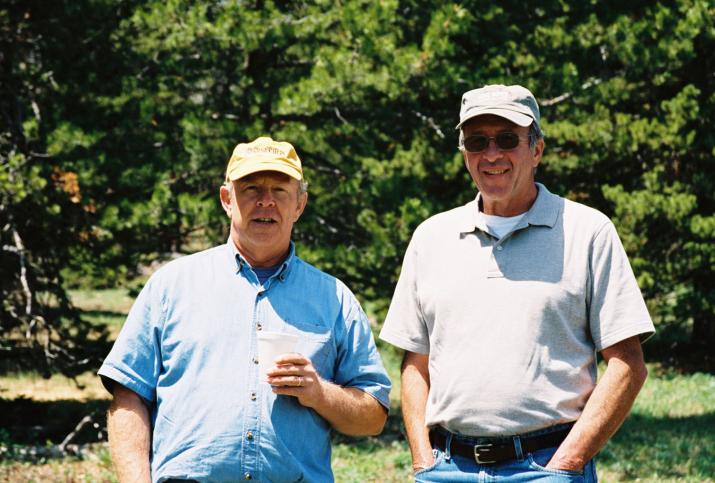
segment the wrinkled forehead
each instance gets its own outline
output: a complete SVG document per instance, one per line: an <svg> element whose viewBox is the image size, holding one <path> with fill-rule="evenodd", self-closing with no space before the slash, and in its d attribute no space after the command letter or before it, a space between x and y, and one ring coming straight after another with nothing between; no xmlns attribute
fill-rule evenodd
<svg viewBox="0 0 715 483"><path fill-rule="evenodd" d="M464 124L462 128L465 136L479 132L493 132L510 131L518 133L528 132L529 128L520 126L502 117L490 114L476 117L471 119Z"/></svg>
<svg viewBox="0 0 715 483"><path fill-rule="evenodd" d="M275 171L258 171L236 180L239 184L252 183L269 185L270 184L292 184L299 185L299 181L284 173Z"/></svg>

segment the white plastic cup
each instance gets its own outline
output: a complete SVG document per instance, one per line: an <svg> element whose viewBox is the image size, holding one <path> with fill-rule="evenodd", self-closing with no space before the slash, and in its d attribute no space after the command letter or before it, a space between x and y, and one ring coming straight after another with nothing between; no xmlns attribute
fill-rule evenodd
<svg viewBox="0 0 715 483"><path fill-rule="evenodd" d="M287 333L260 331L257 333L258 351L259 380L263 382L267 381L267 371L273 367L275 361L279 356L287 353L294 352L299 338L297 335Z"/></svg>

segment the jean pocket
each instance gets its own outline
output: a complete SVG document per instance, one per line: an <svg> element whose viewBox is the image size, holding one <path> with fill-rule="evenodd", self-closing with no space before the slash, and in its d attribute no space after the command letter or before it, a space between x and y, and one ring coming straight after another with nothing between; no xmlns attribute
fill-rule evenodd
<svg viewBox="0 0 715 483"><path fill-rule="evenodd" d="M433 449L434 463L426 468L422 468L414 472L414 476L417 477L424 474L432 471L440 464L441 464L444 459L444 454L441 450L437 449Z"/></svg>
<svg viewBox="0 0 715 483"><path fill-rule="evenodd" d="M579 471L575 471L558 469L546 468L547 465L555 453L557 448L549 448L537 451L527 454L527 460L531 469L556 475L560 475L572 477L583 477L584 473L583 470Z"/></svg>

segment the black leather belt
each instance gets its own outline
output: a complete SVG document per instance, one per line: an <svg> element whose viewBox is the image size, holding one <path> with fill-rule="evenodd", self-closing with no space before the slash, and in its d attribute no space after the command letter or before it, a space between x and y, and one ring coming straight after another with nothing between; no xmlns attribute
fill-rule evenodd
<svg viewBox="0 0 715 483"><path fill-rule="evenodd" d="M455 435L452 439L450 447L450 453L469 458L474 458L477 463L485 465L498 463L517 459L517 454L513 437L481 438L468 438L475 443L462 441ZM520 441L523 455L543 449L559 446L566 437L570 431L570 427L565 429L549 433L530 436L518 436ZM430 430L430 441L433 447L446 451L447 431L440 428Z"/></svg>

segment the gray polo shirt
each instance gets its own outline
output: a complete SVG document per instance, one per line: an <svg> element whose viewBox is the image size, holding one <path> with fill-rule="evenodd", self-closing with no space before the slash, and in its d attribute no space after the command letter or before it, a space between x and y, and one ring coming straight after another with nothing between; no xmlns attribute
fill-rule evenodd
<svg viewBox="0 0 715 483"><path fill-rule="evenodd" d="M426 410L427 426L440 425L453 432L476 436L516 435L578 418L597 380L596 352L637 334L644 340L655 331L621 242L611 221L598 211L552 194L542 185L537 183L539 193L532 207L510 232L500 239L491 233L478 214L479 197L466 205L429 218L416 229L405 255L401 273L380 338L405 350L428 355L431 385Z"/></svg>

